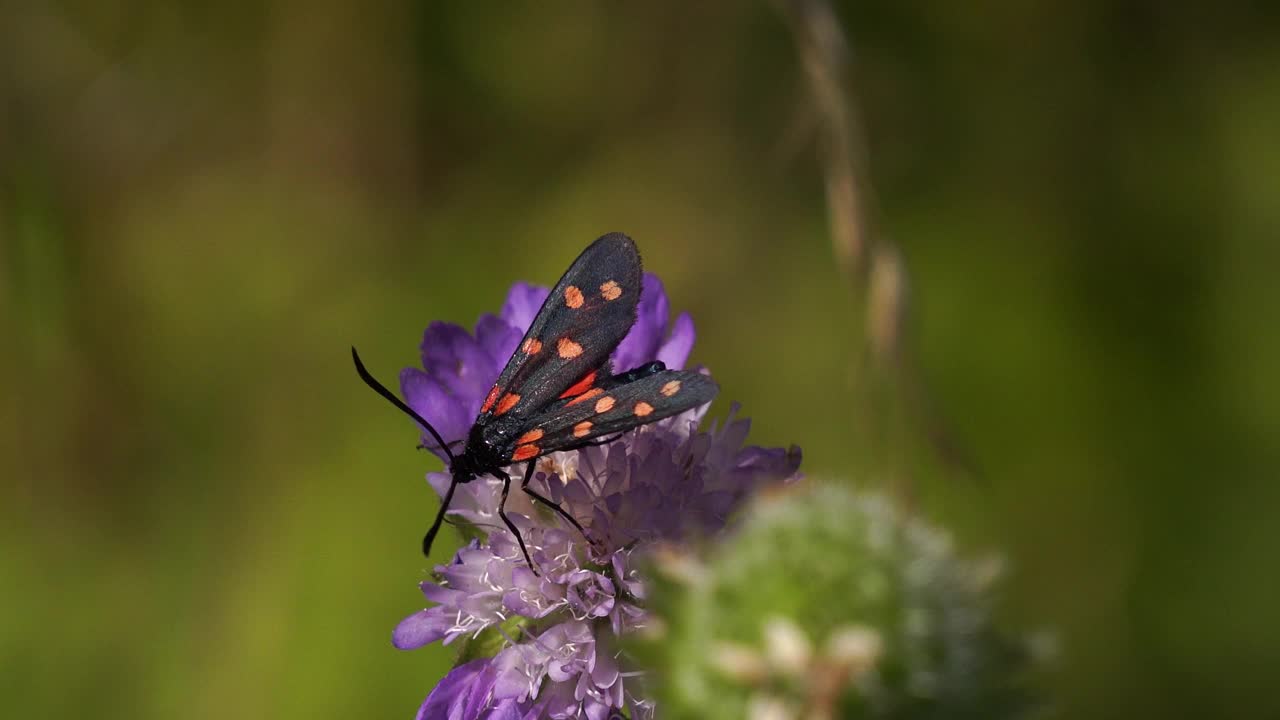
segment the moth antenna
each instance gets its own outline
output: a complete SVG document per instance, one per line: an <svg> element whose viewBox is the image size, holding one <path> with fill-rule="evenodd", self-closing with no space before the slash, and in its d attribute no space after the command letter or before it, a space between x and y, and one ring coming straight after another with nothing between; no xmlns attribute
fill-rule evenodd
<svg viewBox="0 0 1280 720"><path fill-rule="evenodd" d="M423 539L422 549L423 555L429 557L434 540L439 530L451 503L452 498L458 482L456 479L451 478L451 482L433 523Z"/></svg>
<svg viewBox="0 0 1280 720"><path fill-rule="evenodd" d="M361 360L354 346L352 346L352 357L358 373L362 380L371 388L421 425L426 428L449 458L449 465L451 469L455 463L455 458L448 445L433 426L377 380L368 372Z"/></svg>

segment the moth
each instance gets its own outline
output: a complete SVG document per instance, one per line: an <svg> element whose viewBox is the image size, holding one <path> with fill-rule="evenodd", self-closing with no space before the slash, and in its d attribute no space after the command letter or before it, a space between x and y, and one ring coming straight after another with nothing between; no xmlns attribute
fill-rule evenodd
<svg viewBox="0 0 1280 720"><path fill-rule="evenodd" d="M446 454L451 480L437 515L423 539L423 552L428 555L446 514L457 486L487 475L503 481L498 514L518 542L526 563L536 572L523 538L504 510L512 479L505 468L520 462L527 463L520 489L533 500L551 509L591 541L581 523L559 505L529 486L536 459L546 454L613 442L626 432L712 401L719 388L709 377L698 372L670 370L659 360L615 374L608 359L636 321L643 277L640 255L632 239L620 232L600 236L579 255L552 290L485 399L467 436L447 442L434 427L369 373L353 346L352 355L358 374L366 384L426 429ZM452 448L465 443L459 455Z"/></svg>

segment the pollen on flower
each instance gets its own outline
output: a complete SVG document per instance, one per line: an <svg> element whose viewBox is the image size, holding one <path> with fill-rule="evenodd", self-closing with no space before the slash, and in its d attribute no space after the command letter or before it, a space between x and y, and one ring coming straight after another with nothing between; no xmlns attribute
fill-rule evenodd
<svg viewBox="0 0 1280 720"><path fill-rule="evenodd" d="M550 482L550 478L554 476L558 478L562 486L574 478L574 468L577 462L561 462L560 458L566 455L550 454L542 457L538 462L536 470L545 474Z"/></svg>

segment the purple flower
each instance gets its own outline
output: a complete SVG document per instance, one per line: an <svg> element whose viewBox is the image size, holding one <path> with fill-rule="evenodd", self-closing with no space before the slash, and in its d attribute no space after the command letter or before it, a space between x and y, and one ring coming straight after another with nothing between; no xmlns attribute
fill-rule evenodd
<svg viewBox="0 0 1280 720"><path fill-rule="evenodd" d="M800 459L799 449L743 447L750 423L736 418L735 404L725 420L699 432L706 406L637 429L606 445L548 455L538 460L530 485L550 497L584 525L591 542L544 507L532 505L523 493L512 492L506 510L519 529L540 574L528 568L515 538L497 518L502 482L487 476L458 487L448 514L488 534L460 549L450 564L437 567L437 579L421 583L422 593L433 605L405 618L393 633L393 643L402 650L500 632L505 645L494 657L471 661L451 671L428 696L418 717L463 720L502 718L582 718L606 720L628 708L632 718L652 717L652 703L644 699L639 676L615 647L616 638L643 627L648 618L644 608L645 584L635 566L649 544L718 532L745 498L759 487L795 479ZM422 347L423 369L406 369L400 377L407 402L440 430L447 441L465 437L482 401L548 293L545 289L517 283L512 289L500 316L482 316L473 337L460 327L434 322L426 331ZM679 315L668 334L668 302L660 280L647 274L636 323L613 355L615 370L626 370L658 358L674 369L682 367L692 347L695 332L688 314ZM429 473L428 482L441 496L450 483L449 474ZM523 480L524 464L509 469L514 481Z"/></svg>
<svg viewBox="0 0 1280 720"><path fill-rule="evenodd" d="M493 691L497 678L497 669L488 658L481 658L456 667L441 680L429 695L419 710L416 720L434 720L438 719L459 720L466 718L476 718L482 720L504 720L527 717L519 711L515 700L494 701Z"/></svg>

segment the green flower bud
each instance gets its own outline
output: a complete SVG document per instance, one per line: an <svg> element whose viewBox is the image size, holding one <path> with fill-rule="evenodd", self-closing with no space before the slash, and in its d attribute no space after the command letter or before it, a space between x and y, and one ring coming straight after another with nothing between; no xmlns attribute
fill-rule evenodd
<svg viewBox="0 0 1280 720"><path fill-rule="evenodd" d="M652 608L656 622L635 651L654 669L652 680L664 718L980 718L997 720L1024 716L1032 706L1022 678L1031 661L1027 643L997 630L990 611L996 564L967 562L956 558L947 535L917 520L902 517L886 498L810 483L760 498L748 510L735 531L699 553L671 550L656 554Z"/></svg>

